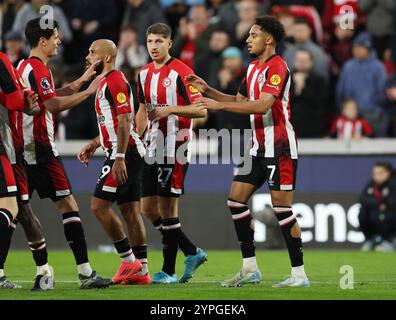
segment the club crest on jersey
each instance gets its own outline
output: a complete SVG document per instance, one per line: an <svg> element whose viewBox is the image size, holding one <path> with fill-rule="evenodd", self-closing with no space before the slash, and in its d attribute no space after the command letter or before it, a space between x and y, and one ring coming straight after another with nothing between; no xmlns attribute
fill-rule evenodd
<svg viewBox="0 0 396 320"><path fill-rule="evenodd" d="M116 97L118 103L122 104L126 102L127 98L125 94L121 92L119 92Z"/></svg>
<svg viewBox="0 0 396 320"><path fill-rule="evenodd" d="M261 83L264 81L264 74L262 73L261 72L258 76L257 80L260 84Z"/></svg>
<svg viewBox="0 0 396 320"><path fill-rule="evenodd" d="M270 81L271 84L276 86L280 84L281 82L281 77L277 74L275 74L271 76Z"/></svg>
<svg viewBox="0 0 396 320"><path fill-rule="evenodd" d="M171 86L172 82L172 80L168 77L164 79L162 83L165 88L167 88Z"/></svg>
<svg viewBox="0 0 396 320"><path fill-rule="evenodd" d="M45 78L42 78L40 83L42 87L43 88L47 90L51 88L51 86L47 78L43 77Z"/></svg>

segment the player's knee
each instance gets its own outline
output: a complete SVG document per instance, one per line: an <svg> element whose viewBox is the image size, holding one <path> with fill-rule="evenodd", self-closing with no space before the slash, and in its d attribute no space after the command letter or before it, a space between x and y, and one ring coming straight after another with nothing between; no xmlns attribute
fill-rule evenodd
<svg viewBox="0 0 396 320"><path fill-rule="evenodd" d="M55 202L55 204L58 209L62 214L67 212L78 211L79 211L79 209L76 201L72 195L69 195Z"/></svg>
<svg viewBox="0 0 396 320"><path fill-rule="evenodd" d="M296 221L291 229L290 233L293 238L301 238L301 230L297 221Z"/></svg>
<svg viewBox="0 0 396 320"><path fill-rule="evenodd" d="M102 204L104 203L102 203L95 198L94 197L91 201L91 211L95 216L99 216L106 212L107 207Z"/></svg>
<svg viewBox="0 0 396 320"><path fill-rule="evenodd" d="M19 209L17 217L18 221L23 225L29 223L33 223L31 222L35 221L35 217L29 206L29 205L20 204L19 207Z"/></svg>
<svg viewBox="0 0 396 320"><path fill-rule="evenodd" d="M120 210L123 217L125 221L133 222L137 222L140 217L140 211L139 207L128 206L130 207L123 209Z"/></svg>
<svg viewBox="0 0 396 320"><path fill-rule="evenodd" d="M149 220L153 222L154 221L155 221L162 216L157 212L159 211L154 208L149 206L143 205L141 207L141 214Z"/></svg>

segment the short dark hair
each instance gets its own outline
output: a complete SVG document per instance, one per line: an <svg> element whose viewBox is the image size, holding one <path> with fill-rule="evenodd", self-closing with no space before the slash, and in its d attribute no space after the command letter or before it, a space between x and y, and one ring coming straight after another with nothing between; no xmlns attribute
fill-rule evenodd
<svg viewBox="0 0 396 320"><path fill-rule="evenodd" d="M389 162L383 161L379 161L374 164L374 167L380 167L384 169L390 173L390 174L394 174L394 169L391 163Z"/></svg>
<svg viewBox="0 0 396 320"><path fill-rule="evenodd" d="M46 20L46 28L41 28L40 22L42 18L36 18L29 21L28 22L25 28L25 36L31 48L35 48L38 44L41 37L43 37L48 40L54 33L54 30L58 28L58 22L54 20ZM52 28L48 27L52 25Z"/></svg>
<svg viewBox="0 0 396 320"><path fill-rule="evenodd" d="M146 35L147 36L150 34L158 34L164 37L165 38L170 38L172 34L172 30L171 29L167 24L163 23L156 23L151 25L150 25L147 30Z"/></svg>
<svg viewBox="0 0 396 320"><path fill-rule="evenodd" d="M275 17L267 15L264 16L256 17L255 24L260 26L262 31L268 32L268 33L272 35L277 44L279 42L285 37L285 31L283 25Z"/></svg>

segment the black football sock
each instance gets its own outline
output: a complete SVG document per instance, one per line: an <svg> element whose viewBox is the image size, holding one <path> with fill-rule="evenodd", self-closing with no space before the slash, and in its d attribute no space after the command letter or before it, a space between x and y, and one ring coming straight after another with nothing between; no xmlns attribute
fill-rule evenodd
<svg viewBox="0 0 396 320"><path fill-rule="evenodd" d="M175 268L177 253L179 245L180 235L181 226L178 218L172 218L168 219L163 219L162 222L163 228L162 226L163 242L163 256L164 260L162 270L169 275L173 275L175 272Z"/></svg>
<svg viewBox="0 0 396 320"><path fill-rule="evenodd" d="M40 240L35 242L28 242L28 244L32 252L33 258L36 264L36 266L42 266L48 263L48 254L46 246L46 242L44 238Z"/></svg>
<svg viewBox="0 0 396 320"><path fill-rule="evenodd" d="M64 232L66 239L72 251L77 265L83 264L88 262L88 257L87 246L83 228L81 222L78 212L69 212L63 214L63 218Z"/></svg>
<svg viewBox="0 0 396 320"><path fill-rule="evenodd" d="M298 267L303 265L303 260L302 241L301 237L297 238L292 237L291 230L294 225L297 221L294 215L293 216L292 207L287 207L277 206L273 208L280 225L287 247L292 267Z"/></svg>
<svg viewBox="0 0 396 320"><path fill-rule="evenodd" d="M247 204L241 203L231 199L228 199L228 206L230 210L234 224L237 236L240 246L243 258L247 258L254 257L255 255L254 234L254 230L252 224L252 218Z"/></svg>
<svg viewBox="0 0 396 320"><path fill-rule="evenodd" d="M11 243L11 239L16 226L17 221L15 220L10 223L10 225L7 229L7 231L0 243L0 269L4 269L4 265L8 255L9 250ZM4 210L5 209L0 209L0 210ZM1 213L0 213L1 216L3 214Z"/></svg>
<svg viewBox="0 0 396 320"><path fill-rule="evenodd" d="M120 257L123 261L133 262L135 259L133 255L131 246L129 241L127 237L119 241L115 241L114 244L114 246Z"/></svg>
<svg viewBox="0 0 396 320"><path fill-rule="evenodd" d="M195 255L197 252L197 246L194 244L192 242L184 233L181 229L180 234L179 247L185 256L190 255ZM163 219L159 218L157 220L152 223L154 227L162 233L162 220Z"/></svg>

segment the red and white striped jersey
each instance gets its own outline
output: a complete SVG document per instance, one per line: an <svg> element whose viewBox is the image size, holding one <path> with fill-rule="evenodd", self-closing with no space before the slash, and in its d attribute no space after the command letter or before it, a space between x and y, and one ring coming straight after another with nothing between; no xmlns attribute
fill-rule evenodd
<svg viewBox="0 0 396 320"><path fill-rule="evenodd" d="M136 131L135 119L138 103L136 89L131 87L122 72L114 70L109 72L101 82L96 94L95 104L95 108L97 116L101 145L109 159L115 159L115 154L117 151L118 115L126 113L131 113L131 124L129 146L136 147L139 154L143 157L145 153L145 148Z"/></svg>
<svg viewBox="0 0 396 320"><path fill-rule="evenodd" d="M360 118L353 120L348 119L343 116L339 116L334 122L331 129L331 135L340 139L344 139L348 140L353 139L360 138L364 136L369 137L373 135L373 130L369 124L364 118Z"/></svg>
<svg viewBox="0 0 396 320"><path fill-rule="evenodd" d="M162 67L156 70L153 62L145 66L140 70L138 78L138 86L139 102L146 105L147 113L156 108L165 107L171 105L186 106L191 104L202 97L201 93L190 83L185 82L185 77L194 72L189 67L176 58L172 58ZM170 115L166 118L152 122L148 120L148 128L146 134L146 142L148 154L151 158L163 147L164 153L164 157L175 157L177 149L180 145L187 141L191 141L192 135L192 120L181 116L174 115ZM164 142L158 138L158 134L162 134ZM186 158L189 158L189 151Z"/></svg>
<svg viewBox="0 0 396 320"><path fill-rule="evenodd" d="M265 92L273 95L277 98L272 106L265 114L250 114L252 134L252 146L250 150L250 155L261 157L272 158L277 156L282 153L289 153L292 159L297 159L297 142L294 130L290 120L291 116L290 111L290 89L291 81L290 72L285 61L279 55L272 55L261 66L258 60L251 62L248 68L246 76L242 82L238 92L251 101L255 101L260 99L260 93Z"/></svg>
<svg viewBox="0 0 396 320"><path fill-rule="evenodd" d="M23 114L23 121L24 156L28 164L35 164L39 161L49 156L60 156L56 148L54 138L54 115L45 108L43 103L47 100L56 96L56 93L53 81L52 73L42 60L36 57L31 57L20 62L18 69L27 88L37 93L39 97L38 102L41 112L37 115L32 116Z"/></svg>
<svg viewBox="0 0 396 320"><path fill-rule="evenodd" d="M23 159L22 113L24 106L24 92L26 89L17 70L13 66L5 54L0 52L0 127L2 139L0 141L0 154L7 153L9 159L12 164Z"/></svg>

